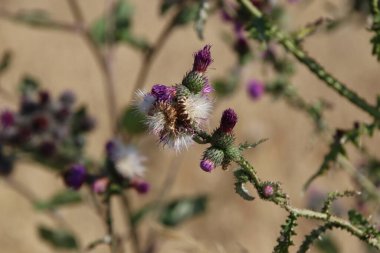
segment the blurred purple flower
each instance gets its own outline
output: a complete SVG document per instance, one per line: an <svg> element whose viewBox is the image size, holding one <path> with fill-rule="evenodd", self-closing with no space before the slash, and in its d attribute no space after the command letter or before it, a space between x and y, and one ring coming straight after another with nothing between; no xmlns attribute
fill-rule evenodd
<svg viewBox="0 0 380 253"><path fill-rule="evenodd" d="M261 82L257 80L252 80L248 82L247 89L248 93L253 100L256 100L260 98L263 94L265 90L264 84Z"/></svg>

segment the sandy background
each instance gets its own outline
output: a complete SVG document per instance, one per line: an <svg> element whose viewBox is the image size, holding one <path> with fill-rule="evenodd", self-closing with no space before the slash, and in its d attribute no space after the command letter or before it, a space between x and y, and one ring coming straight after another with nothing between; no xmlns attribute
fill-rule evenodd
<svg viewBox="0 0 380 253"><path fill-rule="evenodd" d="M208 193L211 199L209 210L206 214L187 223L180 227L174 237L162 236L162 252L245 252L271 252L286 213L271 204L260 201L245 202L234 193L231 172L219 170L207 175L199 169L198 165L203 147L197 146L186 152L184 160L178 168L178 178L169 196L190 195L200 193ZM44 30L37 30L0 19L0 52L11 48L15 57L12 67L1 80L1 85L8 91L16 96L16 85L23 74L28 73L39 79L45 87L55 94L70 88L78 94L80 101L87 104L91 113L97 118L98 128L89 138L88 154L98 157L102 156L103 144L110 136L110 130L101 75L91 53L81 38L74 34ZM324 141L313 133L313 124L301 113L290 109L282 102L273 103L269 97L255 103L250 101L243 87L233 98L221 102L209 126L216 126L222 109L234 107L241 117L236 129L240 141L269 137L270 141L247 154L263 179L279 180L290 195L294 204L301 206L306 203L301 191L303 183L318 168L327 147ZM380 75L378 62L370 55L369 34L362 25L350 24L329 35L317 35L305 42L305 48L334 74L371 102L375 102L375 94L380 92ZM175 32L159 54L148 77L146 88L155 83L173 84L179 82L192 63L192 53L207 43L212 44L214 64L208 75L215 77L226 72L234 63L234 58L227 46L220 39L223 28L218 17L214 17L207 23L205 43L198 40L191 26ZM45 253L54 251L39 240L35 232L36 226L42 222L49 223L44 215L35 213L32 206L0 180L0 253ZM325 115L332 127L349 127L354 120L368 120L367 116L327 88L303 67L298 65L298 73L294 79L294 83L309 101L321 96L334 104L334 110ZM131 90L141 63L140 54L125 46L119 46L115 51L114 68L119 110L127 105L131 97ZM150 195L142 198L133 194L134 207L140 207L160 188L175 153L155 147L153 137L144 137L139 143L143 152L149 159L147 177L153 188ZM47 197L62 187L61 179L32 164L18 164L14 178L26 184L40 197ZM136 9L135 34L143 35L150 41L154 41L167 20L159 17L157 0L133 0ZM103 235L104 231L98 218L88 206L82 206L61 210L79 234L84 245ZM73 19L64 0L0 0L0 7L12 11L37 8L46 9L55 19L69 21ZM289 25L293 28L322 16L331 16L331 10L325 8L325 1L315 1L307 8L290 7ZM350 188L351 184L347 175L336 169L326 177L317 181L313 186L328 191ZM87 22L91 22L104 11L105 1L80 0ZM342 252L362 252L358 241L342 232L333 232L342 243ZM244 80L262 77L261 69L251 64L244 71ZM0 106L14 108L16 103L9 102L0 96ZM124 231L120 212L116 211L118 231ZM301 221L300 233L309 231L312 224ZM370 145L373 152L378 152L379 136ZM342 7L347 1L329 1ZM108 248L100 247L95 252L108 252Z"/></svg>

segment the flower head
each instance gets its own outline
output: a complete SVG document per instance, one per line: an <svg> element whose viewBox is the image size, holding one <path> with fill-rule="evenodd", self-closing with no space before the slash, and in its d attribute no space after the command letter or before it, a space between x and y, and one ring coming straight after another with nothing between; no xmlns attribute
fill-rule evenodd
<svg viewBox="0 0 380 253"><path fill-rule="evenodd" d="M257 80L252 80L250 81L249 82L247 88L248 93L253 100L256 100L260 98L263 94L265 90L263 83Z"/></svg>
<svg viewBox="0 0 380 253"><path fill-rule="evenodd" d="M111 140L106 144L106 148L107 156L114 162L116 170L122 177L130 179L143 176L145 171L145 167L142 163L147 159L140 155L136 148L130 145L126 147L121 141L117 140Z"/></svg>
<svg viewBox="0 0 380 253"><path fill-rule="evenodd" d="M109 179L107 177L104 177L96 179L95 180L92 184L92 189L95 193L100 194L105 192L107 188L109 183Z"/></svg>
<svg viewBox="0 0 380 253"><path fill-rule="evenodd" d="M199 50L194 56L193 71L204 73L212 62L211 53L210 51L211 47L210 45L206 45L203 49Z"/></svg>
<svg viewBox="0 0 380 253"><path fill-rule="evenodd" d="M132 186L137 192L141 194L145 194L150 190L150 186L149 183L145 182L146 181L137 180L132 182Z"/></svg>
<svg viewBox="0 0 380 253"><path fill-rule="evenodd" d="M207 160L202 160L200 163L200 165L201 169L205 171L206 172L211 172L215 167L215 163L213 161L206 159Z"/></svg>
<svg viewBox="0 0 380 253"><path fill-rule="evenodd" d="M73 164L63 175L64 181L66 185L67 186L75 190L78 190L86 180L87 178L87 174L86 169L83 165L79 164Z"/></svg>
<svg viewBox="0 0 380 253"><path fill-rule="evenodd" d="M15 115L11 112L7 110L1 113L0 118L1 125L5 128L7 128L13 126L15 122Z"/></svg>
<svg viewBox="0 0 380 253"><path fill-rule="evenodd" d="M236 124L238 119L237 116L236 112L232 109L231 108L224 111L220 122L220 130L227 133L232 131Z"/></svg>
<svg viewBox="0 0 380 253"><path fill-rule="evenodd" d="M157 101L168 101L172 99L175 95L176 89L173 87L169 87L164 85L158 84L157 84L153 86L151 90L151 94L155 97Z"/></svg>
<svg viewBox="0 0 380 253"><path fill-rule="evenodd" d="M268 198L272 197L274 193L274 189L272 185L268 184L269 185L265 185L263 188L263 195L267 198Z"/></svg>

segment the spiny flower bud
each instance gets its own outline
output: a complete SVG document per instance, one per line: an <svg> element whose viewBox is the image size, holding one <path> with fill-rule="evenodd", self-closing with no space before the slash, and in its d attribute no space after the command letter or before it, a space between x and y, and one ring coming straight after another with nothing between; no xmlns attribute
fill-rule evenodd
<svg viewBox="0 0 380 253"><path fill-rule="evenodd" d="M100 194L105 192L109 184L109 179L107 177L103 177L95 180L92 184L92 189L95 193Z"/></svg>
<svg viewBox="0 0 380 253"><path fill-rule="evenodd" d="M248 84L247 89L248 93L253 100L256 100L260 98L263 94L265 90L265 88L261 81L255 80L251 80Z"/></svg>
<svg viewBox="0 0 380 253"><path fill-rule="evenodd" d="M149 183L148 183L144 181L137 180L132 182L132 186L137 192L141 194L145 194L150 190L150 186Z"/></svg>
<svg viewBox="0 0 380 253"><path fill-rule="evenodd" d="M211 172L215 167L215 165L213 161L207 159L200 161L200 167L203 171L207 172Z"/></svg>
<svg viewBox="0 0 380 253"><path fill-rule="evenodd" d="M207 83L206 79L201 75L197 72L193 71L189 73L187 73L182 82L182 85L188 88L192 93L197 94L202 91Z"/></svg>
<svg viewBox="0 0 380 253"><path fill-rule="evenodd" d="M265 185L263 188L263 195L267 198L268 198L272 197L274 193L274 189L272 185Z"/></svg>
<svg viewBox="0 0 380 253"><path fill-rule="evenodd" d="M232 131L237 122L237 115L235 111L232 109L230 108L226 110L223 113L220 123L220 128L222 132L228 133Z"/></svg>
<svg viewBox="0 0 380 253"><path fill-rule="evenodd" d="M153 86L151 90L151 94L155 97L156 97L157 101L169 101L174 97L176 93L176 89L173 87L169 87L165 85L157 84Z"/></svg>
<svg viewBox="0 0 380 253"><path fill-rule="evenodd" d="M73 164L63 175L64 181L66 185L67 186L75 190L78 190L82 185L85 181L87 177L87 174L86 169L83 165L79 164Z"/></svg>
<svg viewBox="0 0 380 253"><path fill-rule="evenodd" d="M1 125L5 128L7 128L13 126L15 122L15 117L13 113L9 111L5 111L1 113L0 118Z"/></svg>
<svg viewBox="0 0 380 253"><path fill-rule="evenodd" d="M199 50L194 56L193 71L199 72L202 73L206 72L206 71L208 67L212 62L211 54L210 50L211 46L210 45L206 45L203 49Z"/></svg>

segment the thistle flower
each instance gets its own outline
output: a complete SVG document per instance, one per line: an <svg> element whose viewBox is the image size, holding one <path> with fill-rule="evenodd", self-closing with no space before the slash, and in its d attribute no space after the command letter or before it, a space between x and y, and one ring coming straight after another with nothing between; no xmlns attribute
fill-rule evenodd
<svg viewBox="0 0 380 253"><path fill-rule="evenodd" d="M103 177L101 178L95 179L91 186L93 191L94 192L98 194L104 193L106 190L109 184L109 179L107 177Z"/></svg>
<svg viewBox="0 0 380 253"><path fill-rule="evenodd" d="M158 84L157 84L153 86L151 90L151 94L156 98L156 101L168 101L172 99L175 96L176 90L174 87L169 87L164 85Z"/></svg>
<svg viewBox="0 0 380 253"><path fill-rule="evenodd" d="M235 126L237 122L237 116L236 112L232 109L231 108L224 111L220 122L220 128L222 132L228 133L232 131Z"/></svg>
<svg viewBox="0 0 380 253"><path fill-rule="evenodd" d="M159 137L159 141L165 146L179 151L186 148L194 142L193 137L196 129L204 127L210 114L212 107L212 102L207 95L213 90L207 78L203 75L212 61L210 51L210 46L208 45L195 54L193 67L192 71L188 72L183 79L181 84L174 86L169 86L158 84L153 86L150 93L138 92L139 100L137 107L141 112L147 115L147 125L151 132Z"/></svg>
<svg viewBox="0 0 380 253"><path fill-rule="evenodd" d="M4 128L8 128L14 125L15 121L15 115L11 112L7 110L5 111L3 111L0 116L0 120L1 124Z"/></svg>
<svg viewBox="0 0 380 253"><path fill-rule="evenodd" d="M150 186L149 183L148 183L144 181L138 180L136 180L132 182L132 186L137 192L141 194L145 194L150 190Z"/></svg>
<svg viewBox="0 0 380 253"><path fill-rule="evenodd" d="M67 187L69 187L75 190L78 190L86 180L87 178L87 174L86 169L83 165L79 164L73 164L63 175L64 181Z"/></svg>
<svg viewBox="0 0 380 253"><path fill-rule="evenodd" d="M269 185L265 185L263 188L263 195L267 198L268 198L272 197L274 193L274 189L272 185L268 184Z"/></svg>
<svg viewBox="0 0 380 253"><path fill-rule="evenodd" d="M256 100L260 98L263 94L265 90L263 83L257 80L252 80L248 82L247 89L248 93L253 100Z"/></svg>
<svg viewBox="0 0 380 253"><path fill-rule="evenodd" d="M206 72L206 71L208 67L212 62L213 60L211 57L211 53L210 51L211 47L210 45L206 45L204 48L195 53L194 58L193 69L191 70L202 73Z"/></svg>
<svg viewBox="0 0 380 253"><path fill-rule="evenodd" d="M109 158L114 162L116 170L122 177L129 179L133 179L137 177L142 177L145 171L145 167L143 163L146 159L145 157L141 156L137 150L132 145L126 146L119 140L112 140L106 144L106 151Z"/></svg>
<svg viewBox="0 0 380 253"><path fill-rule="evenodd" d="M206 172L211 172L215 167L215 165L213 161L206 159L207 160L202 160L200 163L200 165L201 169L205 171Z"/></svg>

